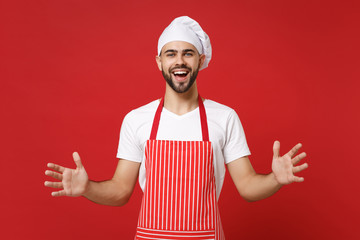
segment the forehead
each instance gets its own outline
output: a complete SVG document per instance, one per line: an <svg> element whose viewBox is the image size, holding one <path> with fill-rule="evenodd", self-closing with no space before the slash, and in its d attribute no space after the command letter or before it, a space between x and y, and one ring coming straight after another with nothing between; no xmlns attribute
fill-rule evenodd
<svg viewBox="0 0 360 240"><path fill-rule="evenodd" d="M164 52L171 49L172 50L181 51L187 49L191 49L195 51L196 52L198 52L195 46L194 45L187 42L181 41L173 41L164 45L161 51L162 52Z"/></svg>

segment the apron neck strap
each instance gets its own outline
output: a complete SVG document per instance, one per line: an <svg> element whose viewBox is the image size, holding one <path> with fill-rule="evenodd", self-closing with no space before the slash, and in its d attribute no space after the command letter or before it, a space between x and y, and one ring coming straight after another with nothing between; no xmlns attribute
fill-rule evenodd
<svg viewBox="0 0 360 240"><path fill-rule="evenodd" d="M202 99L200 95L198 95L198 100L200 116L201 126L202 131L202 135L203 141L209 141L209 135L208 130L207 119L204 105ZM160 120L161 113L164 105L164 98L162 98L155 114L150 137L150 140L156 140L156 137Z"/></svg>

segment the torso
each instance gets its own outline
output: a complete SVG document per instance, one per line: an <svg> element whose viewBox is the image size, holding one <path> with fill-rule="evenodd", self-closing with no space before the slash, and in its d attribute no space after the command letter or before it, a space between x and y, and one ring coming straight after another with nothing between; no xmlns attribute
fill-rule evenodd
<svg viewBox="0 0 360 240"><path fill-rule="evenodd" d="M216 194L218 199L222 187L225 175L225 164L240 157L245 156L250 154L242 127L234 110L226 106L208 99L204 101L206 112L209 131L209 138L212 143L214 154L214 167L216 183ZM119 149L117 157L129 160L138 161L142 163L140 168L139 181L141 188L144 189L146 180L145 177L145 166L144 162L145 156L144 152L146 142L149 138L155 112L159 104L158 99L148 104L134 110L127 115L124 121L128 123L130 129L128 134L134 134L133 143L139 150L137 155L132 155L126 154L127 150L119 144ZM179 116L169 111L164 108L161 114L159 128L157 134L157 139L166 140L191 141L202 141L202 136L201 127L199 119L199 109L197 108L183 115ZM240 134L235 135L237 143L231 150L228 145L230 140L233 136L229 136L230 129L235 122L238 129L233 129ZM120 137L120 144L123 138Z"/></svg>

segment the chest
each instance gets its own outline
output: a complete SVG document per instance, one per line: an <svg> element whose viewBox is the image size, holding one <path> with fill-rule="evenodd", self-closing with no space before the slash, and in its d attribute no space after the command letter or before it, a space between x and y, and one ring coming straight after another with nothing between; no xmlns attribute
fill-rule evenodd
<svg viewBox="0 0 360 240"><path fill-rule="evenodd" d="M190 115L182 118L175 118L165 113L162 114L159 125L157 135L157 139L162 140L187 141L202 141L202 135L199 112ZM209 139L215 149L222 149L225 144L226 134L225 128L219 123L214 118L208 117ZM152 125L152 121L148 121L139 128L137 133L136 133L138 141L138 147L139 145L144 153L145 150L146 142L149 138L151 130Z"/></svg>

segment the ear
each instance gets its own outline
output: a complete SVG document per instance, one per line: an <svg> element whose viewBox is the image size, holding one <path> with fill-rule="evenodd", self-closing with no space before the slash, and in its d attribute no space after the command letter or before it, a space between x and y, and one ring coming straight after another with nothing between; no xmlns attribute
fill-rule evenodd
<svg viewBox="0 0 360 240"><path fill-rule="evenodd" d="M161 58L160 56L156 56L156 60L159 70L162 71Z"/></svg>
<svg viewBox="0 0 360 240"><path fill-rule="evenodd" d="M199 60L199 70L201 68L205 61L205 55L203 54L201 54Z"/></svg>

